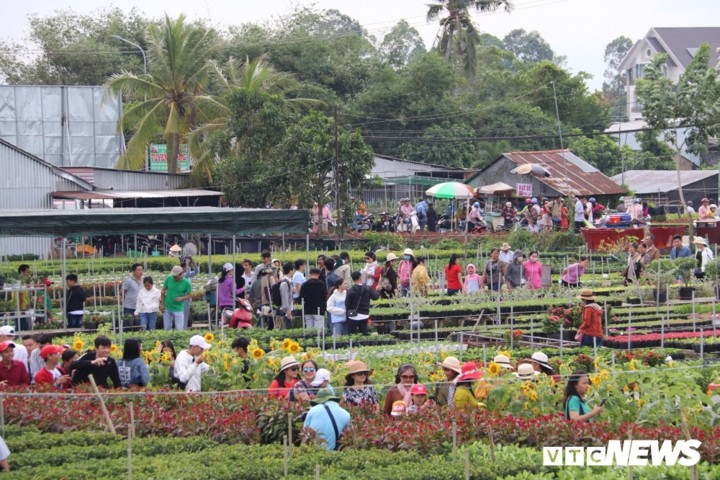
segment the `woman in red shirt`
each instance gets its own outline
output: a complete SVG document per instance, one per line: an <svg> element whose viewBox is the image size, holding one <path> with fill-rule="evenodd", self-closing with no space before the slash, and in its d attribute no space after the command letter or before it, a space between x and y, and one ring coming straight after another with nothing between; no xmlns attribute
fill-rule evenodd
<svg viewBox="0 0 720 480"><path fill-rule="evenodd" d="M299 364L295 358L291 356L287 356L281 360L280 371L271 383L268 389L268 393L270 397L281 398L287 398L290 392L298 382L299 368Z"/></svg>
<svg viewBox="0 0 720 480"><path fill-rule="evenodd" d="M447 285L447 294L450 296L454 295L461 291L463 287L462 276L462 268L458 263L458 255L454 253L450 256L449 263L445 266L445 274Z"/></svg>
<svg viewBox="0 0 720 480"><path fill-rule="evenodd" d="M579 298L583 301L582 312L582 323L578 330L578 335L582 335L582 339L578 339L582 346L601 346L603 339L603 317L604 313L603 308L598 305L591 289L584 288L580 292Z"/></svg>

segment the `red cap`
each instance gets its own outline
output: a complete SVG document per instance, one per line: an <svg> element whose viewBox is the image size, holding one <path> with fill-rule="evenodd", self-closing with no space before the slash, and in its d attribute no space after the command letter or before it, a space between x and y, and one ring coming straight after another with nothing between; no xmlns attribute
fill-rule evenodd
<svg viewBox="0 0 720 480"><path fill-rule="evenodd" d="M0 343L0 352L3 352L9 348L15 348L15 344L13 342L7 341L5 341Z"/></svg>
<svg viewBox="0 0 720 480"><path fill-rule="evenodd" d="M415 384L410 388L410 393L413 395L427 395L428 391L425 385L421 384Z"/></svg>
<svg viewBox="0 0 720 480"><path fill-rule="evenodd" d="M53 284L54 284L54 282L48 278L46 277L41 283L45 285L45 286L49 286Z"/></svg>
<svg viewBox="0 0 720 480"><path fill-rule="evenodd" d="M64 351L64 347L57 345L45 345L40 351L40 357L45 360L46 359L51 355L56 353L60 353Z"/></svg>

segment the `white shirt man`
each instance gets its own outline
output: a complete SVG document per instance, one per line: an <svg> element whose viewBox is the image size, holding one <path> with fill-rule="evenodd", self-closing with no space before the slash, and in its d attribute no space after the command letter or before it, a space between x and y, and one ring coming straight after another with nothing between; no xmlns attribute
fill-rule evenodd
<svg viewBox="0 0 720 480"><path fill-rule="evenodd" d="M180 352L176 359L174 369L174 375L181 383L185 384L185 392L196 392L201 391L201 380L202 376L209 368L208 364L204 362L204 352L212 347L200 334L190 337L189 348Z"/></svg>
<svg viewBox="0 0 720 480"><path fill-rule="evenodd" d="M12 326L6 325L1 327L0 328L0 342L8 341L12 342L15 346L14 351L14 360L17 360L23 363L27 369L28 365L28 352L26 348L23 344L15 342L16 335L15 330Z"/></svg>

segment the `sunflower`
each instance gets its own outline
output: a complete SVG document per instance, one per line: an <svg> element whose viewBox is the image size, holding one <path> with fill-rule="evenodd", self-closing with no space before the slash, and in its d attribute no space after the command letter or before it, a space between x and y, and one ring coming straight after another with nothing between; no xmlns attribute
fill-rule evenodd
<svg viewBox="0 0 720 480"><path fill-rule="evenodd" d="M161 361L166 363L171 361L172 357L171 353L169 352L163 352L161 357Z"/></svg>
<svg viewBox="0 0 720 480"><path fill-rule="evenodd" d="M601 382L599 375L591 375L590 378L591 384L594 386L598 386Z"/></svg>
<svg viewBox="0 0 720 480"><path fill-rule="evenodd" d="M273 351L278 350L280 347L281 349L281 342L275 339L272 339L270 343L270 350Z"/></svg>
<svg viewBox="0 0 720 480"><path fill-rule="evenodd" d="M110 349L110 353L116 353L118 349L116 344L111 344Z"/></svg>
<svg viewBox="0 0 720 480"><path fill-rule="evenodd" d="M599 365L600 359L600 357L596 357L593 362L595 370L599 370L600 369Z"/></svg>
<svg viewBox="0 0 720 480"><path fill-rule="evenodd" d="M488 367L488 373L492 376L496 376L500 373L500 369L501 369L500 365L495 362L490 362L489 366Z"/></svg>
<svg viewBox="0 0 720 480"><path fill-rule="evenodd" d="M642 408L645 402L643 399L638 399L637 402L637 406L638 408Z"/></svg>
<svg viewBox="0 0 720 480"><path fill-rule="evenodd" d="M79 338L75 338L74 341L73 346L73 350L74 350L77 352L83 351L82 350L84 346L84 342Z"/></svg>
<svg viewBox="0 0 720 480"><path fill-rule="evenodd" d="M215 338L213 333L209 332L208 332L204 335L204 339L207 343L211 343L213 342Z"/></svg>
<svg viewBox="0 0 720 480"><path fill-rule="evenodd" d="M512 354L508 351L500 351L499 350L498 355L504 355L508 357L508 359L512 359Z"/></svg>
<svg viewBox="0 0 720 480"><path fill-rule="evenodd" d="M256 360L262 359L265 354L265 352L264 350L260 348L257 348L252 351L252 357Z"/></svg>
<svg viewBox="0 0 720 480"><path fill-rule="evenodd" d="M533 390L532 389L529 393L528 397L530 401L535 402L538 400L538 395L537 391Z"/></svg>
<svg viewBox="0 0 720 480"><path fill-rule="evenodd" d="M227 372L228 371L230 371L230 365L229 361L225 360L223 364L223 370Z"/></svg>
<svg viewBox="0 0 720 480"><path fill-rule="evenodd" d="M286 338L282 343L281 345L281 349L285 351L290 351L289 348L292 343L294 343L290 338Z"/></svg>
<svg viewBox="0 0 720 480"><path fill-rule="evenodd" d="M632 370L637 370L637 366L635 362L635 360L634 358L630 360L629 364L629 368Z"/></svg>
<svg viewBox="0 0 720 480"><path fill-rule="evenodd" d="M537 407L533 407L532 411L535 416L538 416L539 414L539 408Z"/></svg>
<svg viewBox="0 0 720 480"><path fill-rule="evenodd" d="M608 370L606 369L604 369L600 371L599 375L600 379L605 380L603 381L609 380L610 376L610 374Z"/></svg>
<svg viewBox="0 0 720 480"><path fill-rule="evenodd" d="M293 354L296 354L301 351L301 349L300 345L296 342L292 342L289 346L288 351Z"/></svg>

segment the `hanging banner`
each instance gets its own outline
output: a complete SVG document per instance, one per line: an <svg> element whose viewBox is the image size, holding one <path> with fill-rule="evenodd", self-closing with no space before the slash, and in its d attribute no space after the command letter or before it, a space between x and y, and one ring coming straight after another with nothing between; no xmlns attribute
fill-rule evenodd
<svg viewBox="0 0 720 480"><path fill-rule="evenodd" d="M150 158L149 167L150 171L159 172L168 172L167 153L167 144L150 144ZM178 162L178 170L181 172L190 172L191 160L189 153L189 148L187 144L181 144L179 147Z"/></svg>
<svg viewBox="0 0 720 480"><path fill-rule="evenodd" d="M517 183L516 186L516 192L518 197L532 198L532 192L532 184L525 184Z"/></svg>

